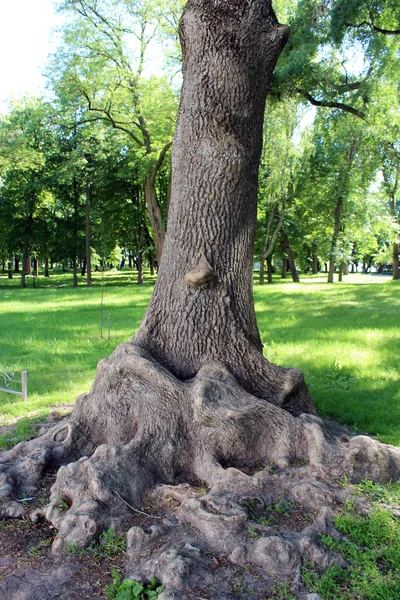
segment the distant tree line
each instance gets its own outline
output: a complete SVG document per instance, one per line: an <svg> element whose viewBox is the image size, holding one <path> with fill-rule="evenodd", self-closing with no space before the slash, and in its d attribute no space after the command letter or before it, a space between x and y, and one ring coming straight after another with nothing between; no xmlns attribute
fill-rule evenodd
<svg viewBox="0 0 400 600"><path fill-rule="evenodd" d="M30 269L43 262L47 276L55 263L71 269L75 286L81 274L91 286L91 271L111 265L136 267L140 284L144 262L154 271L161 260L171 186L170 150L178 107L179 77L171 77L181 67L176 35L182 3L135 0L64 0L58 8L68 16L59 49L49 61L47 71L51 99L25 98L12 103L0 122L0 266L4 273L20 272L22 288ZM298 280L300 272L326 270L330 283L337 272L340 279L348 270L392 269L393 278L399 278L399 186L400 164L399 62L400 26L395 0L384 0L368 7L355 0L332 3L328 0L280 0L274 5L281 22L290 23L292 35L274 74L265 120L263 157L260 171L259 208L255 258L260 267L260 284L271 280L273 270ZM165 58L163 75L149 75L153 58L162 46Z"/></svg>

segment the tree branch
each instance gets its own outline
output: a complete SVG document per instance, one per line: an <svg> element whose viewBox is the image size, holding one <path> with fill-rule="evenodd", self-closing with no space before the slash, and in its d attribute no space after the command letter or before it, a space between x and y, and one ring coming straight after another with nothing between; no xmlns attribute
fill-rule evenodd
<svg viewBox="0 0 400 600"><path fill-rule="evenodd" d="M172 140L165 145L161 151L156 164L151 173L149 178L152 184L154 184L154 182L155 178L163 163L166 154L169 149L172 145Z"/></svg>
<svg viewBox="0 0 400 600"><path fill-rule="evenodd" d="M345 25L346 27L358 29L366 26L375 31L384 35L400 35L400 29L390 30L381 28L375 25L371 20L371 22L365 21L360 22L362 23L357 24L353 24L346 22Z"/></svg>
<svg viewBox="0 0 400 600"><path fill-rule="evenodd" d="M305 89L296 88L296 92L300 94L308 100L312 104L318 107L337 108L343 111L354 115L361 119L365 120L366 116L363 112L349 105L339 102L330 101L324 100L317 100L309 93Z"/></svg>
<svg viewBox="0 0 400 600"><path fill-rule="evenodd" d="M126 133L140 146L138 147L143 147L144 143L134 134L132 130L127 128L123 123L118 121L113 118L110 111L111 107L107 110L106 108L100 108L92 106L92 101L90 97L85 90L80 90L82 94L85 98L88 104L88 110L97 113L101 113L105 115L105 117L97 116L96 119L105 121L111 124L114 129L117 129Z"/></svg>

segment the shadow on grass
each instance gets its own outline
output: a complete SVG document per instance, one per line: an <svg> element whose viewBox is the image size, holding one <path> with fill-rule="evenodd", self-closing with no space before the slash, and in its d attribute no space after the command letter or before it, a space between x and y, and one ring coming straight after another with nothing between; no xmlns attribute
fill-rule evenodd
<svg viewBox="0 0 400 600"><path fill-rule="evenodd" d="M114 270L105 272L103 277L102 272L93 272L92 277L92 287L108 287L117 285L121 287L130 286L138 286L137 279L138 278L137 271L126 269L120 271ZM26 289L73 288L73 278L72 273L64 273L54 272L48 277L44 277L44 273L40 272L39 277L35 277L30 275L26 277ZM13 278L9 280L6 274L0 272L0 289L20 289L21 281L21 274L13 274ZM153 286L157 276L152 276L148 270L143 272L144 286ZM86 277L78 275L78 287L86 287Z"/></svg>

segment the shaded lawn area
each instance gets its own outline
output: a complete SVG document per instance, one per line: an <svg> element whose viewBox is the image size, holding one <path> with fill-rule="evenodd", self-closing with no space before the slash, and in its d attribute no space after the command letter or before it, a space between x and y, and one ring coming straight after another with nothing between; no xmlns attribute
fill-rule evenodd
<svg viewBox="0 0 400 600"><path fill-rule="evenodd" d="M399 383L400 355L400 284L384 277L360 276L347 280L359 282L328 285L319 277L297 284L276 279L271 286L254 286L255 304L265 357L281 366L294 366L303 370L320 415L336 419L356 430L378 436L383 441L400 445L400 387ZM28 277L26 290L18 289L19 280L0 276L0 371L28 371L28 401L24 403L18 397L0 393L0 424L6 424L26 416L31 417L48 413L51 408L72 403L78 394L88 390L93 380L98 360L108 356L118 344L128 340L138 327L151 294L154 280L147 274L145 286L137 286L134 271L105 273L103 290L100 274L94 274L94 286L86 289L83 278L79 288L72 288L70 274L38 278L34 289L32 279ZM103 339L100 338L100 305L103 293ZM107 339L108 313L111 320L111 340Z"/></svg>

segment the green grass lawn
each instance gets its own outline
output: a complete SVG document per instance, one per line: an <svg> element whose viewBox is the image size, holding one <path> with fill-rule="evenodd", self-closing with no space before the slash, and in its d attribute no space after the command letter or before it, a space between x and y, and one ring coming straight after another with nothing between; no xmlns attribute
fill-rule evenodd
<svg viewBox="0 0 400 600"><path fill-rule="evenodd" d="M336 419L359 431L376 435L383 441L400 445L400 387L399 383L400 355L400 284L385 277L359 275L350 277L344 283L327 285L324 277L310 278L299 284L274 279L273 286L254 286L255 304L265 356L280 365L300 367L303 371L320 415ZM103 320L103 340L100 336L101 274L95 274L93 288L86 288L83 281L77 289L72 288L72 274L37 277L35 289L32 278L28 278L27 289L19 290L19 280L0 276L0 372L28 370L28 400L24 404L19 397L0 393L0 424L9 423L26 416L31 417L48 413L51 408L72 403L78 394L88 390L94 377L97 361L109 355L117 344L129 339L137 328L152 292L153 280L147 276L143 287L136 286L136 275L129 271L106 273L104 277ZM108 313L111 320L111 340L107 339Z"/></svg>

